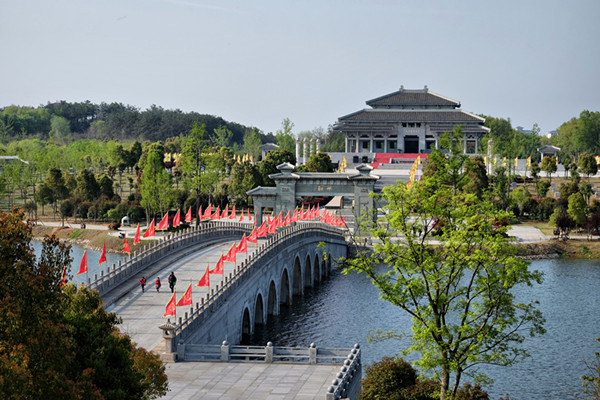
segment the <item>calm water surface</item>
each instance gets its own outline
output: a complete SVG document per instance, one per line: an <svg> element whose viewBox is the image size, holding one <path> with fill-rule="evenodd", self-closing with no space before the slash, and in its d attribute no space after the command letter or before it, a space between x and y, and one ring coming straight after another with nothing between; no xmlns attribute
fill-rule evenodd
<svg viewBox="0 0 600 400"><path fill-rule="evenodd" d="M101 255L101 251L89 250L88 248L87 253L88 275L90 279L94 280L94 274L100 275L100 270L103 269L106 273L106 269L109 265L112 269L112 264L118 264L119 260L125 261L128 258L120 254L106 253L107 262L102 263L102 269L98 263ZM83 274L76 276L75 275L79 270L80 263L82 259L84 251L82 247L75 245L71 245L71 256L73 259L69 272L72 276L71 282L72 281L79 283L84 283L86 278L86 274ZM38 241L32 241L31 243L37 258L41 254L42 242Z"/></svg>
<svg viewBox="0 0 600 400"><path fill-rule="evenodd" d="M516 400L545 399L572 399L581 390L580 376L587 373L584 360L592 360L594 353L600 350L595 338L600 337L600 261L551 260L533 261L530 267L545 273L544 283L533 288L525 287L519 289L515 294L523 301L538 299L540 308L546 319L547 335L526 339L524 346L532 355L527 360L511 367L500 367L486 366L485 371L495 382L486 387L491 399L496 400L507 393ZM305 294L304 299L296 298L292 306L281 310L281 314L257 331L252 339L252 344L263 345L268 341L281 346L308 346L312 341L319 347L349 347L358 342L363 350L363 362L370 363L398 353L407 343L393 340L372 344L365 342L370 330L380 328L385 330L396 329L410 332L410 319L407 314L379 298L377 290L362 274L343 275L337 272L327 280Z"/></svg>

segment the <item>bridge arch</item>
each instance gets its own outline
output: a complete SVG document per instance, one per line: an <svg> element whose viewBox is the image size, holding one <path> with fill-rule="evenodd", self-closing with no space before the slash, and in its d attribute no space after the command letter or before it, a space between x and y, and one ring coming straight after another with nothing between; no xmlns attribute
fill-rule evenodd
<svg viewBox="0 0 600 400"><path fill-rule="evenodd" d="M265 323L264 310L265 312L264 302L262 294L259 289L259 291L256 296L255 305L254 322L254 326L258 325L262 325Z"/></svg>
<svg viewBox="0 0 600 400"><path fill-rule="evenodd" d="M327 269L327 263L325 259L323 259L321 263L321 278L324 279L326 278L328 274Z"/></svg>
<svg viewBox="0 0 600 400"><path fill-rule="evenodd" d="M298 256L295 259L294 263L292 281L292 295L299 296L303 294L302 273L302 269L300 259Z"/></svg>
<svg viewBox="0 0 600 400"><path fill-rule="evenodd" d="M267 302L267 322L269 318L269 316L270 316L279 314L278 313L278 312L277 289L275 283L272 279L269 285L268 297Z"/></svg>
<svg viewBox="0 0 600 400"><path fill-rule="evenodd" d="M318 252L315 256L313 265L314 267L314 282L321 282L322 278L321 273L321 264L319 261L319 255Z"/></svg>
<svg viewBox="0 0 600 400"><path fill-rule="evenodd" d="M279 303L284 304L289 306L291 303L291 290L289 276L287 268L283 268L281 277L280 294L280 299Z"/></svg>
<svg viewBox="0 0 600 400"><path fill-rule="evenodd" d="M248 307L244 307L244 309L242 317L242 334L241 343L248 343L252 334L253 330L253 327L251 323L250 317L250 313Z"/></svg>
<svg viewBox="0 0 600 400"><path fill-rule="evenodd" d="M310 258L310 254L307 254L305 262L304 275L304 287L311 287L313 286L312 275L312 264Z"/></svg>

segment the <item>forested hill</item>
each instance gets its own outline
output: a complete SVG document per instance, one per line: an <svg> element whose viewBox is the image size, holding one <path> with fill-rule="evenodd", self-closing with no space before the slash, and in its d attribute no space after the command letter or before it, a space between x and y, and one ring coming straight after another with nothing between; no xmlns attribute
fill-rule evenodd
<svg viewBox="0 0 600 400"><path fill-rule="evenodd" d="M145 111L140 111L138 108L120 103L108 103L94 104L88 101L72 103L60 101L35 108L11 105L0 109L0 138L3 142L33 137L41 139L53 138L58 141L68 142L78 138L127 140L131 139L157 141L189 132L192 122L196 121L206 126L206 132L212 132L223 125L233 133L232 142L243 143L244 132L253 127L247 127L238 123L226 121L221 117L193 112L185 113L180 110L166 110L161 107L153 105Z"/></svg>

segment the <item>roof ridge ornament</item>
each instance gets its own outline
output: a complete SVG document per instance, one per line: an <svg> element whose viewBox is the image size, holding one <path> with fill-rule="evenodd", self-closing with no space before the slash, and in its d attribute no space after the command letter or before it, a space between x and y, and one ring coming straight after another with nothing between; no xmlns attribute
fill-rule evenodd
<svg viewBox="0 0 600 400"><path fill-rule="evenodd" d="M428 90L428 86L426 85L424 85L424 92L426 92L427 94Z"/></svg>

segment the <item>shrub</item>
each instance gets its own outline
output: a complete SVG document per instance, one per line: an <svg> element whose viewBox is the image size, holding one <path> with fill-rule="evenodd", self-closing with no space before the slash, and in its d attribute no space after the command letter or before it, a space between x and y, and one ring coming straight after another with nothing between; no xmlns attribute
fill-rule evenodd
<svg viewBox="0 0 600 400"><path fill-rule="evenodd" d="M411 398L409 388L413 387L417 381L417 375L415 370L407 361L398 358L384 357L382 360L366 367L366 378L362 380L362 391L360 395L360 400L372 400L379 399L402 400Z"/></svg>
<svg viewBox="0 0 600 400"><path fill-rule="evenodd" d="M109 230L115 230L115 231L119 229L121 225L119 222L113 222L108 225Z"/></svg>

